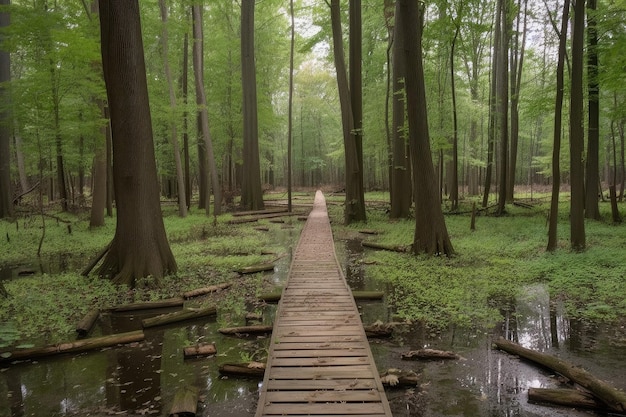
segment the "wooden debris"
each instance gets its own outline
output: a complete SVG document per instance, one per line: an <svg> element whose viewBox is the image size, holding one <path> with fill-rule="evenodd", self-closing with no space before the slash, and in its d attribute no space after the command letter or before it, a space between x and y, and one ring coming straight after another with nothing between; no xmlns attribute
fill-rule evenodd
<svg viewBox="0 0 626 417"><path fill-rule="evenodd" d="M405 371L398 369L392 368L383 373L380 374L380 380L384 387L388 388L411 387L416 387L419 383L418 376L415 372L411 371Z"/></svg>
<svg viewBox="0 0 626 417"><path fill-rule="evenodd" d="M453 359L458 359L461 357L453 352L431 349L418 349L420 350L409 351L402 354L401 358L405 360L410 360L423 359L430 360Z"/></svg>
<svg viewBox="0 0 626 417"><path fill-rule="evenodd" d="M144 328L148 328L188 320L196 319L202 317L214 315L218 312L215 306L199 309L187 309L173 313L165 314L142 320L142 324Z"/></svg>
<svg viewBox="0 0 626 417"><path fill-rule="evenodd" d="M410 246L410 245L405 246L397 245L388 245L371 242L363 241L361 246L374 249L393 251L396 252L405 253L409 252Z"/></svg>
<svg viewBox="0 0 626 417"><path fill-rule="evenodd" d="M220 291L221 290L229 288L233 283L221 283L223 284L212 285L212 286L200 288L188 291L183 294L183 299L187 299Z"/></svg>
<svg viewBox="0 0 626 417"><path fill-rule="evenodd" d="M227 376L239 376L246 377L263 378L265 370L265 364L258 362L251 362L247 363L226 363L219 366L219 371L220 375Z"/></svg>
<svg viewBox="0 0 626 417"><path fill-rule="evenodd" d="M235 271L236 272L242 275L245 274L250 274L259 272L270 271L274 270L274 266L275 267L273 263L266 263L264 264L260 264L252 266L242 268Z"/></svg>
<svg viewBox="0 0 626 417"><path fill-rule="evenodd" d="M174 397L172 406L169 415L171 417L195 417L197 410L197 405L199 397L199 388L194 386L185 386L177 391Z"/></svg>
<svg viewBox="0 0 626 417"><path fill-rule="evenodd" d="M184 303L183 297L176 297L174 298L166 299L155 301L144 302L134 303L113 307L108 309L108 311L113 312L119 312L134 311L165 308L181 307Z"/></svg>
<svg viewBox="0 0 626 417"><path fill-rule="evenodd" d="M528 402L553 404L568 407L600 410L605 409L602 404L595 400L591 394L579 390L571 389L552 389L534 388L530 387L528 393Z"/></svg>
<svg viewBox="0 0 626 417"><path fill-rule="evenodd" d="M605 405L609 410L620 413L626 413L626 393L622 392L602 381L596 378L586 371L576 367L556 357L528 349L507 340L501 338L494 342L499 349L537 363L543 366L553 370L590 391L592 395Z"/></svg>
<svg viewBox="0 0 626 417"><path fill-rule="evenodd" d="M64 353L80 353L101 348L109 347L121 344L126 344L143 341L145 337L143 331L135 331L131 332L116 334L93 338L84 339L51 345L43 347L37 347L25 349L20 349L13 351L0 353L0 363L5 363L20 360L34 359Z"/></svg>
<svg viewBox="0 0 626 417"><path fill-rule="evenodd" d="M233 216L236 217L246 216L253 215L276 214L279 213L288 213L288 210L286 208L282 208L278 207L280 208L270 208L262 210L241 211L232 213Z"/></svg>
<svg viewBox="0 0 626 417"><path fill-rule="evenodd" d="M262 321L263 320L263 316L262 313L255 313L249 312L251 313L247 313L245 317L246 322Z"/></svg>
<svg viewBox="0 0 626 417"><path fill-rule="evenodd" d="M269 227L264 226L261 226L253 228L258 231L261 231L266 232L270 230Z"/></svg>
<svg viewBox="0 0 626 417"><path fill-rule="evenodd" d="M278 303L280 300L282 296L282 292L272 292L274 293L269 293L261 294L257 297L259 301L262 301L268 303Z"/></svg>
<svg viewBox="0 0 626 417"><path fill-rule="evenodd" d="M94 308L87 313L76 326L76 331L79 337L83 337L87 335L91 330L95 324L100 314L100 309Z"/></svg>
<svg viewBox="0 0 626 417"><path fill-rule="evenodd" d="M200 344L198 345L185 347L183 350L183 355L185 359L191 358L195 358L205 356L216 355L217 351L215 344L211 343L206 344Z"/></svg>
<svg viewBox="0 0 626 417"><path fill-rule="evenodd" d="M370 229L362 229L358 231L358 232L362 234L374 235L378 235L379 233L378 231Z"/></svg>
<svg viewBox="0 0 626 417"><path fill-rule="evenodd" d="M393 326L389 324L383 324L380 320L371 325L364 326L365 333L368 338L380 338L391 337L393 330Z"/></svg>
<svg viewBox="0 0 626 417"><path fill-rule="evenodd" d="M96 255L90 262L83 270L81 273L82 276L88 276L91 271L98 263L104 256L109 250L112 242L109 243L109 244L98 253Z"/></svg>
<svg viewBox="0 0 626 417"><path fill-rule="evenodd" d="M228 335L259 335L272 333L274 327L270 325L253 325L251 326L246 326L226 328L220 328L218 331L223 334Z"/></svg>

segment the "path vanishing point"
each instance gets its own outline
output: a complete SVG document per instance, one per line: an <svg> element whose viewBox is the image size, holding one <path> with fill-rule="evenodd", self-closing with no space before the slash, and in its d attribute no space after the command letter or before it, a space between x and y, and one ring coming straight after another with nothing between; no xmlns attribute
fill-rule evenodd
<svg viewBox="0 0 626 417"><path fill-rule="evenodd" d="M280 301L276 315L267 364L255 417L270 416L316 416L320 417L341 416L357 417L362 416L375 417L392 416L354 299L337 259L324 197L321 191L317 191L313 208L304 227L291 264L288 280Z"/></svg>

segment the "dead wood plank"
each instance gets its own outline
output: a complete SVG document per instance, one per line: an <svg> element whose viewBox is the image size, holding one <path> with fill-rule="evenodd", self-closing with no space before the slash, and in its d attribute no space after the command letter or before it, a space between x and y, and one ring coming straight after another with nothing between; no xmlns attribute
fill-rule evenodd
<svg viewBox="0 0 626 417"><path fill-rule="evenodd" d="M264 415L310 415L359 415L384 414L384 410L382 404L378 403L365 403L361 404L355 403L339 403L319 404L315 403L309 404L270 404L265 406Z"/></svg>
<svg viewBox="0 0 626 417"><path fill-rule="evenodd" d="M154 309L167 308L179 307L183 305L184 301L182 297L176 297L172 298L162 300L143 302L133 303L129 304L116 306L108 309L108 311L113 312L119 312L134 311Z"/></svg>
<svg viewBox="0 0 626 417"><path fill-rule="evenodd" d="M165 314L142 320L142 327L147 328L169 324L187 320L190 320L213 315L217 313L216 307L212 306L207 308L197 309L188 309L176 312Z"/></svg>
<svg viewBox="0 0 626 417"><path fill-rule="evenodd" d="M360 365L368 363L369 359L369 356L352 357L305 357L287 358L272 356L272 366L289 367L321 366L356 365Z"/></svg>
<svg viewBox="0 0 626 417"><path fill-rule="evenodd" d="M327 391L295 391L273 392L268 392L267 397L267 401L273 403L299 403L303 402L308 403L346 402L365 402L380 401L380 393L372 388L368 390L362 390L340 391L335 390Z"/></svg>
<svg viewBox="0 0 626 417"><path fill-rule="evenodd" d="M518 355L553 370L580 385L588 390L611 410L621 413L626 413L626 393L620 391L595 377L583 369L574 366L556 357L528 349L502 338L495 341L496 346L500 349L513 354Z"/></svg>
<svg viewBox="0 0 626 417"><path fill-rule="evenodd" d="M68 353L80 353L88 351L122 344L126 344L143 341L145 337L142 330L130 332L110 335L93 338L89 338L42 347L37 347L25 349L20 349L8 352L0 352L0 363L5 363L20 360L34 359L57 354Z"/></svg>
<svg viewBox="0 0 626 417"><path fill-rule="evenodd" d="M221 290L229 288L233 283L224 283L201 288L194 289L183 293L183 298L187 299L220 291Z"/></svg>
<svg viewBox="0 0 626 417"><path fill-rule="evenodd" d="M270 379L267 386L268 390L279 390L283 391L296 390L322 390L326 389L331 390L350 390L375 389L376 385L374 378L364 378L356 379L352 378L342 379L338 378L336 379L300 380L292 380Z"/></svg>

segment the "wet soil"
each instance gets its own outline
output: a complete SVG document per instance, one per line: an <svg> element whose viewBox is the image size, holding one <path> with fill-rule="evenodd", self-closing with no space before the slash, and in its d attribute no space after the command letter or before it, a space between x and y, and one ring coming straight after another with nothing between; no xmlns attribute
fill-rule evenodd
<svg viewBox="0 0 626 417"><path fill-rule="evenodd" d="M562 308L550 309L548 292L544 286L536 285L528 288L516 301L516 313L492 329L482 330L454 328L434 334L418 325L397 325L392 339L372 340L371 346L379 371L395 368L414 371L419 375L420 385L410 389L389 389L387 393L394 416L583 416L596 415L591 412L529 404L527 400L528 387L562 387L566 383L548 371L492 348L491 340L507 334L524 346L553 354L582 367L618 388L626 390L626 331L623 327L571 320L563 315ZM168 415L175 391L187 385L197 385L201 392L199 416L254 416L260 381L221 377L218 372L219 363L238 362L262 356L268 342L267 338L238 339L222 336L217 328L244 322L242 311L241 317L220 317L146 331L146 341L138 344L75 356L64 356L12 365L0 369L0 416L57 416ZM361 265L362 247L353 240L339 246L338 255L344 264L347 279L354 290L390 290L368 278ZM143 315L119 314L102 316L97 332L106 333L139 328L142 318L162 312L151 311ZM448 361L402 361L400 353L420 348L430 348L456 351L463 359ZM364 322L391 321L393 309L384 302L362 302L359 306ZM218 349L217 357L192 360L183 360L182 347L202 342L215 342ZM280 285L287 275L290 259L286 257L280 260L274 273L264 275L268 284ZM264 306L264 322L271 322L276 306Z"/></svg>

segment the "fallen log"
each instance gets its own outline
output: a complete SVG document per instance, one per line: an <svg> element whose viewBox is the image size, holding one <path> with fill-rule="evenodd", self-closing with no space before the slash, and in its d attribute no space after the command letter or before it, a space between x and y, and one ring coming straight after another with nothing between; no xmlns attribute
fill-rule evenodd
<svg viewBox="0 0 626 417"><path fill-rule="evenodd" d="M418 376L415 372L411 371L404 371L397 369L390 369L380 375L381 384L385 387L393 388L408 387L416 387L419 383Z"/></svg>
<svg viewBox="0 0 626 417"><path fill-rule="evenodd" d="M87 335L91 330L95 324L100 315L100 311L98 308L94 308L87 313L79 322L76 327L76 331L79 337L83 337Z"/></svg>
<svg viewBox="0 0 626 417"><path fill-rule="evenodd" d="M233 283L224 283L220 284L214 285L208 287L200 288L188 291L183 293L183 298L186 299L208 294L222 290L230 287Z"/></svg>
<svg viewBox="0 0 626 417"><path fill-rule="evenodd" d="M358 232L362 234L374 235L378 235L379 233L378 231L370 229L362 229L358 231Z"/></svg>
<svg viewBox="0 0 626 417"><path fill-rule="evenodd" d="M239 376L246 377L263 378L265 370L265 364L258 362L250 362L246 363L226 363L219 366L219 371L220 375L227 376Z"/></svg>
<svg viewBox="0 0 626 417"><path fill-rule="evenodd" d="M143 341L145 337L143 331L135 331L131 332L110 335L67 342L41 347L37 347L25 349L20 349L13 351L0 353L0 363L10 362L20 360L34 359L64 353L80 353L101 348L109 347L121 344L126 344Z"/></svg>
<svg viewBox="0 0 626 417"><path fill-rule="evenodd" d="M194 358L205 356L216 355L217 351L215 344L212 343L208 344L200 344L198 345L185 347L183 350L183 355L185 359Z"/></svg>
<svg viewBox="0 0 626 417"><path fill-rule="evenodd" d="M214 315L218 312L215 306L199 309L185 309L181 311L160 315L142 320L142 327L147 328L174 323L182 321L196 319L202 317Z"/></svg>
<svg viewBox="0 0 626 417"><path fill-rule="evenodd" d="M238 217L252 215L260 215L271 214L284 213L288 213L288 210L285 208L280 207L276 208L270 208L262 210L243 211L235 212L231 213L234 217Z"/></svg>
<svg viewBox="0 0 626 417"><path fill-rule="evenodd" d="M392 336L393 329L391 326L387 325L373 324L375 325L364 326L365 333L368 338L384 338Z"/></svg>
<svg viewBox="0 0 626 417"><path fill-rule="evenodd" d="M273 263L267 263L263 264L260 264L242 268L236 270L234 271L242 275L246 274L250 274L260 272L269 271L273 270L275 266L274 265Z"/></svg>
<svg viewBox="0 0 626 417"><path fill-rule="evenodd" d="M263 316L262 313L258 313L250 312L251 313L247 313L245 317L246 323L253 322L259 322L263 320Z"/></svg>
<svg viewBox="0 0 626 417"><path fill-rule="evenodd" d="M256 222L259 220L256 218L235 218L237 219L232 219L227 222L227 224L232 224L230 225L238 224L254 222Z"/></svg>
<svg viewBox="0 0 626 417"><path fill-rule="evenodd" d="M175 297L173 298L154 301L133 303L129 304L112 307L107 310L113 312L120 312L133 311L155 309L166 308L179 307L183 305L184 301L182 297Z"/></svg>
<svg viewBox="0 0 626 417"><path fill-rule="evenodd" d="M453 352L431 349L418 349L420 350L409 351L401 354L401 358L405 360L409 360L424 359L429 360L452 359L459 359L459 356Z"/></svg>
<svg viewBox="0 0 626 417"><path fill-rule="evenodd" d="M253 325L251 326L246 326L226 328L221 328L218 330L221 334L228 335L253 335L268 334L273 332L273 326L263 325Z"/></svg>
<svg viewBox="0 0 626 417"><path fill-rule="evenodd" d="M410 245L404 245L406 246L398 245L390 245L382 244L371 242L363 241L361 246L374 249L392 251L396 252L405 253L409 252Z"/></svg>
<svg viewBox="0 0 626 417"><path fill-rule="evenodd" d="M498 348L509 353L517 355L525 359L535 362L560 374L590 391L590 393L602 403L611 411L622 413L626 413L626 393L620 391L595 377L586 371L553 356L534 351L523 347L507 340L501 338L494 342Z"/></svg>
<svg viewBox="0 0 626 417"><path fill-rule="evenodd" d="M534 388L530 387L528 393L528 402L553 404L568 407L601 410L606 408L602 404L595 400L591 394L574 389L554 389Z"/></svg>
<svg viewBox="0 0 626 417"><path fill-rule="evenodd" d="M194 386L185 386L177 391L174 397L171 409L169 415L171 417L195 417L197 410L197 405L199 397L199 388Z"/></svg>

